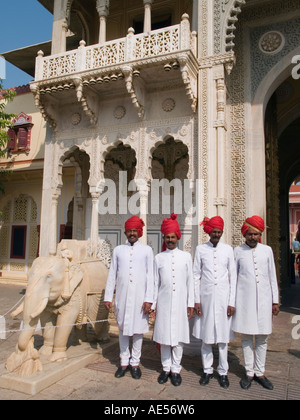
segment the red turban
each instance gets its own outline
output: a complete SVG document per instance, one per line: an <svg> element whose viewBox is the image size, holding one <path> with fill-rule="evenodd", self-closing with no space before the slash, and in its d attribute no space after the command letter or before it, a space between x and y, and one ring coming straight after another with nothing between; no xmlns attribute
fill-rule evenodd
<svg viewBox="0 0 300 420"><path fill-rule="evenodd" d="M245 237L246 234L249 229L250 228L251 228L260 233L262 233L265 229L265 225L264 221L261 217L257 216L253 216L248 218L247 218L243 225L241 229L242 235Z"/></svg>
<svg viewBox="0 0 300 420"><path fill-rule="evenodd" d="M202 225L205 227L203 228L205 233L210 234L213 230L214 229L218 229L223 231L224 227L224 221L220 216L216 216L210 219L206 217L204 219L200 226Z"/></svg>
<svg viewBox="0 0 300 420"><path fill-rule="evenodd" d="M139 238L143 236L143 229L144 225L145 225L143 220L136 216L134 216L132 217L126 221L125 226L125 232L132 229L137 229Z"/></svg>
<svg viewBox="0 0 300 420"><path fill-rule="evenodd" d="M163 222L161 226L161 231L163 235L167 235L171 233L175 233L179 240L181 237L181 232L179 224L177 220L177 214L172 213L170 218L168 220L167 218L163 220ZM165 242L163 245L163 250L165 250L166 249Z"/></svg>

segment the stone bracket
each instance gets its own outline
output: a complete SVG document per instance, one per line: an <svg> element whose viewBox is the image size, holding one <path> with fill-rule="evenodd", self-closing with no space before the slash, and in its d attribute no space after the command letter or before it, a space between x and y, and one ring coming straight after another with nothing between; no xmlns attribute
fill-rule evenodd
<svg viewBox="0 0 300 420"><path fill-rule="evenodd" d="M198 81L197 70L192 64L187 55L188 54L180 54L178 57L178 61L180 65L180 69L181 71L183 82L185 86L186 93L191 103L191 107L193 112L195 113L197 109L198 95L197 90L198 92Z"/></svg>
<svg viewBox="0 0 300 420"><path fill-rule="evenodd" d="M50 104L46 105L46 104L42 99L42 95L39 87L35 84L30 84L30 88L34 95L35 99L35 104L36 106L40 111L42 115L45 120L49 125L53 131L56 131L57 127L57 117L55 113L55 108Z"/></svg>
<svg viewBox="0 0 300 420"><path fill-rule="evenodd" d="M87 116L89 118L90 122L93 126L97 124L97 116L96 109L92 109L91 105L89 104L85 95L84 96L83 87L83 80L79 77L75 77L74 76L73 81L75 85L76 93L78 102L80 103L84 112Z"/></svg>
<svg viewBox="0 0 300 420"><path fill-rule="evenodd" d="M133 104L136 109L137 109L139 118L142 120L144 117L145 112L145 108L143 104L144 102L145 92L144 88L141 83L138 83L138 81L135 85L133 81L134 76L134 72L138 77L139 73L136 69L135 72L132 66L123 66L122 71L125 77L125 82L127 91L129 94L131 98Z"/></svg>

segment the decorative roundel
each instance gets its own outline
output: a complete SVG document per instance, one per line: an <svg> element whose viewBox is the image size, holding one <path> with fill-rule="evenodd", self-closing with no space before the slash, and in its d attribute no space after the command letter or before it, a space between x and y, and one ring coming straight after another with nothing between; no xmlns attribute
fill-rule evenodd
<svg viewBox="0 0 300 420"><path fill-rule="evenodd" d="M260 49L263 53L271 55L272 54L276 54L282 50L285 44L285 39L281 32L275 31L269 31L262 36L259 41L259 45Z"/></svg>
<svg viewBox="0 0 300 420"><path fill-rule="evenodd" d="M166 112L170 112L174 109L176 104L174 99L170 98L166 99L165 99L162 104L162 109Z"/></svg>
<svg viewBox="0 0 300 420"><path fill-rule="evenodd" d="M114 117L117 119L121 119L125 116L126 112L126 111L125 107L121 106L118 106L114 111Z"/></svg>
<svg viewBox="0 0 300 420"><path fill-rule="evenodd" d="M78 113L74 113L72 116L71 121L74 126L79 124L81 121L81 115Z"/></svg>

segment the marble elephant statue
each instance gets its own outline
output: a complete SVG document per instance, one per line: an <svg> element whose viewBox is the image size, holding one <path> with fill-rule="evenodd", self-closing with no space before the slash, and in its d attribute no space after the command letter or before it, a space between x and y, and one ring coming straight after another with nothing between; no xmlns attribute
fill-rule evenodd
<svg viewBox="0 0 300 420"><path fill-rule="evenodd" d="M28 275L28 284L24 301L21 307L16 310L13 316L17 315L23 311L23 329L20 334L16 350L9 358L6 363L7 370L17 373L22 377L30 376L37 372L43 370L39 355L48 356L52 362L61 361L67 359L67 343L74 324L83 324L87 322L91 323L98 341L109 341L108 322L94 322L108 319L108 312L103 303L103 296L108 273L108 268L98 260L77 262L72 259L72 250L62 249L60 256L38 257L33 263ZM34 347L33 335L39 320L43 329L44 345L38 352ZM76 326L80 330L80 338L84 340L86 329L86 324Z"/></svg>

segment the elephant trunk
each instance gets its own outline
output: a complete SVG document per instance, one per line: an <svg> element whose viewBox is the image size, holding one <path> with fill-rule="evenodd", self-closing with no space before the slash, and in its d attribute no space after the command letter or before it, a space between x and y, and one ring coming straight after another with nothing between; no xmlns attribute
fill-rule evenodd
<svg viewBox="0 0 300 420"><path fill-rule="evenodd" d="M37 326L37 321L36 324L32 326L28 327L24 327L26 328L21 332L18 343L18 347L19 351L24 352L28 347L30 341Z"/></svg>
<svg viewBox="0 0 300 420"><path fill-rule="evenodd" d="M15 352L7 359L5 366L8 371L17 373L20 377L28 377L43 370L42 365L39 359L39 353L34 347L33 335L38 323L40 313L47 304L48 300L49 299L43 298L36 312L32 314L28 311L28 307L25 297L24 312L24 328L19 337L17 348Z"/></svg>
<svg viewBox="0 0 300 420"><path fill-rule="evenodd" d="M44 297L40 302L36 309L31 313L29 311L29 307L31 306L25 297L24 320L24 328L19 337L18 345L19 351L25 351L27 348L37 326L40 316L46 307L48 303L49 297ZM28 301L31 298L29 297Z"/></svg>

